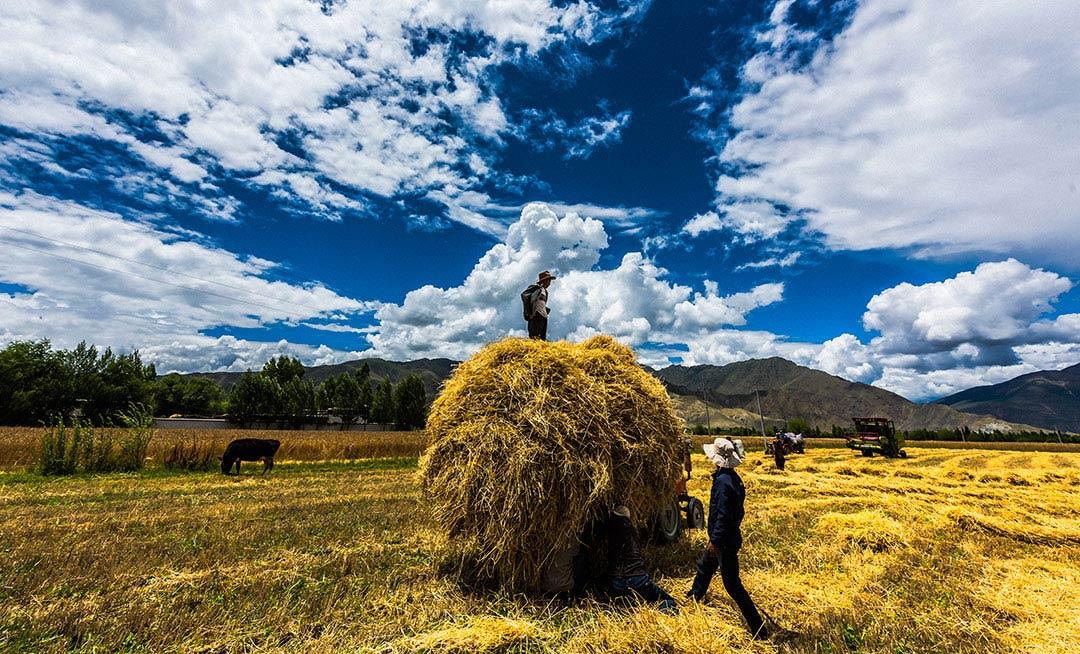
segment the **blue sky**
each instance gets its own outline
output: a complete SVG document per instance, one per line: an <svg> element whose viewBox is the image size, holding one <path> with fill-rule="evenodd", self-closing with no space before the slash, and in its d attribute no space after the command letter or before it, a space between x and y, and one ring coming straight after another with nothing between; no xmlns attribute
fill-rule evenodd
<svg viewBox="0 0 1080 654"><path fill-rule="evenodd" d="M117 0L51 5L29 1L0 9L0 340L46 338L65 348L81 341L139 350L161 370L244 370L284 352L316 365L372 355L402 360L427 356L465 357L489 340L524 333L516 295L541 269L553 269L551 335L576 340L603 331L629 343L649 365L715 363L775 355L922 400L1036 370L1080 362L1080 208L1080 50L1076 9L1063 0L1033 7L900 0L677 3L564 1L355 3L284 0L211 6Z"/></svg>

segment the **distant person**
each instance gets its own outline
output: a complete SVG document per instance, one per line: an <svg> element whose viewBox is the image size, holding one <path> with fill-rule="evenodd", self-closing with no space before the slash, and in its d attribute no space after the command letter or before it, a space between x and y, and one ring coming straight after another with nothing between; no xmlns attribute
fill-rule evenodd
<svg viewBox="0 0 1080 654"><path fill-rule="evenodd" d="M548 319L551 309L547 307L548 295L548 287L556 277L546 270L539 273L537 282L529 286L521 295L523 303L524 317L527 323L529 339L546 340Z"/></svg>
<svg viewBox="0 0 1080 654"><path fill-rule="evenodd" d="M654 583L649 576L642 553L637 529L632 524L628 507L620 504L612 510L608 523L609 563L611 567L611 586L612 594L617 597L636 597L655 605L664 613L678 613L674 598Z"/></svg>
<svg viewBox="0 0 1080 654"><path fill-rule="evenodd" d="M709 543L697 563L697 571L692 587L687 596L698 601L704 598L714 574L719 567L725 589L738 606L746 621L753 639L768 639L769 633L753 601L742 584L739 574L738 552L742 545L741 524L744 514L745 486L734 468L743 461L734 444L728 439L718 438L712 443L708 443L703 446L706 455L716 466L713 477L709 508L708 531Z"/></svg>
<svg viewBox="0 0 1080 654"><path fill-rule="evenodd" d="M773 441L773 451L775 467L782 472L785 468L785 457L787 445L787 441L782 435L778 435Z"/></svg>

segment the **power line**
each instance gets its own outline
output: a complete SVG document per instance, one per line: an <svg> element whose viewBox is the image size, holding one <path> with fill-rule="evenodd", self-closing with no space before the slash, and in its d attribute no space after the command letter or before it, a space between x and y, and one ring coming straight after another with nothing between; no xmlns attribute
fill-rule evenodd
<svg viewBox="0 0 1080 654"><path fill-rule="evenodd" d="M50 241L54 243L88 251L91 253L125 261L175 275L187 277L195 281L222 287L245 294L270 300L276 302L289 304L318 313L322 313L328 310L305 304L291 300L284 300L263 294L260 292L211 280L206 280L202 277L164 267L143 261L110 253L94 248L58 240L48 236L0 224L0 229L8 230L32 236L43 241ZM55 256L82 263L113 272L124 274L130 274L125 271L122 271L100 267L100 265L79 259L70 259L45 250L41 250L24 247L41 254ZM199 288L194 288L183 286L160 280L154 280L150 277L140 277L153 282L157 282L191 290L195 290L213 295L211 291ZM227 297L226 299L238 301L243 301L233 297ZM294 275L290 275L303 282L310 282L310 280L302 280ZM264 304L256 304L260 306L267 306ZM136 273L129 273L139 277ZM308 315L296 313L296 315Z"/></svg>
<svg viewBox="0 0 1080 654"><path fill-rule="evenodd" d="M210 295L231 301L245 303L276 311L290 313L295 316L305 318L312 317L308 314L289 310L260 303L229 296L204 289L179 284L138 274L134 272L114 269L90 262L69 257L52 252L13 243L8 243L9 246L70 261L79 264L89 266L120 275L130 275L142 279L194 292ZM319 314L332 309L318 309Z"/></svg>
<svg viewBox="0 0 1080 654"><path fill-rule="evenodd" d="M91 252L108 257L163 271L173 275L178 275L202 282L212 284L235 291L271 300L275 302L289 304L321 313L327 310L288 300L283 300L257 292L216 281L202 278L198 276L111 253L49 237L29 231L0 224L0 228L28 235L32 237L66 246ZM303 282L309 282L312 280L303 280L297 276L289 275ZM91 265L95 265L88 262L82 262Z"/></svg>

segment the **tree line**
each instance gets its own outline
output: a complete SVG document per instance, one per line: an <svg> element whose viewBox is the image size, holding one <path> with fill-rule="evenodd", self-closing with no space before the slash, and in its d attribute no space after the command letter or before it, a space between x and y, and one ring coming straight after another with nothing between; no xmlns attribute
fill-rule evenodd
<svg viewBox="0 0 1080 654"><path fill-rule="evenodd" d="M153 364L144 364L138 351L118 355L108 348L102 351L83 342L71 350L53 349L48 340L15 341L0 350L0 424L33 426L78 416L94 425L119 425L131 406L150 407L156 415L227 415L237 423L264 420L299 423L311 421L320 415L333 414L350 424L358 421L395 424L404 429L423 427L426 417L426 394L421 376L413 374L394 384L385 378L373 386L367 362L353 374L343 373L316 385L304 378L305 369L298 359L282 356L270 359L259 372L245 372L227 395L215 381L202 377L171 374L158 378Z"/></svg>
<svg viewBox="0 0 1080 654"><path fill-rule="evenodd" d="M1080 435L1072 434L1059 434L1047 431L988 432L974 431L967 426L954 428L897 430L898 434L909 440L992 442L1047 442L1080 443ZM816 437L849 438L855 435L854 428L832 424L830 430L826 431L802 418L794 418L786 421L781 428L774 424L767 427L767 433L774 434L778 428L783 431L802 434L807 437ZM710 429L704 425L697 424L687 428L690 434L697 435L720 435L744 437L761 436L760 428L750 427L714 427Z"/></svg>
<svg viewBox="0 0 1080 654"><path fill-rule="evenodd" d="M392 423L403 429L422 428L426 419L426 394L422 377L416 374L409 375L395 385L386 377L374 387L367 362L353 373L345 372L327 379L317 386L304 378L305 369L297 359L281 356L270 359L259 372L246 371L231 389L227 399L230 419L242 423L261 421L306 422L318 414L328 414L340 417L343 423L352 424L358 421L387 424Z"/></svg>

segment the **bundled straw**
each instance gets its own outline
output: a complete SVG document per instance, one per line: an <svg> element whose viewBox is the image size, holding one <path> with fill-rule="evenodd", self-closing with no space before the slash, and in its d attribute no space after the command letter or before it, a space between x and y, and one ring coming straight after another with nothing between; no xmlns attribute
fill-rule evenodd
<svg viewBox="0 0 1080 654"><path fill-rule="evenodd" d="M649 521L672 498L679 471L682 426L661 383L637 366L632 350L602 335L580 344L509 339L491 344L458 367L433 404L427 423L430 444L421 461L423 485L437 522L475 558L481 572L493 574L508 588L535 589L541 566L552 553L566 546L590 521L604 518L613 504L626 503L636 521Z"/></svg>

